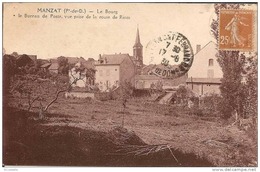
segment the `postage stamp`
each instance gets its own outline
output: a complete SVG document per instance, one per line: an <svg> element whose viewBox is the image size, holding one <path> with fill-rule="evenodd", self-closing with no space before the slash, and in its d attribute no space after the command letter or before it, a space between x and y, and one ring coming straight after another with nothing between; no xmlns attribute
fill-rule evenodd
<svg viewBox="0 0 260 172"><path fill-rule="evenodd" d="M254 47L253 44L253 38L254 14L253 10L220 10L219 32L219 38L218 42L220 51L221 50L233 50L248 51L252 51Z"/></svg>
<svg viewBox="0 0 260 172"><path fill-rule="evenodd" d="M152 72L156 75L165 78L169 79L170 78L176 78L182 76L188 71L192 64L193 60L193 56L194 56L192 47L189 41L183 34L176 32L171 32L171 31L166 34L155 39L149 42L146 48L149 52L148 57L149 55L152 61L155 58L159 58L161 63L155 68L154 68Z"/></svg>

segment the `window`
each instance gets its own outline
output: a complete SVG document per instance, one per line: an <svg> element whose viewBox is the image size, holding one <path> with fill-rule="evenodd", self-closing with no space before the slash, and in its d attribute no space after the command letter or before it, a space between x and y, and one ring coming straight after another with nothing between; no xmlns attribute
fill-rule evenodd
<svg viewBox="0 0 260 172"><path fill-rule="evenodd" d="M212 66L213 66L213 61L214 63L213 59L209 59L209 64L207 65Z"/></svg>
<svg viewBox="0 0 260 172"><path fill-rule="evenodd" d="M110 83L107 79L106 84L106 89L109 89L110 87Z"/></svg>

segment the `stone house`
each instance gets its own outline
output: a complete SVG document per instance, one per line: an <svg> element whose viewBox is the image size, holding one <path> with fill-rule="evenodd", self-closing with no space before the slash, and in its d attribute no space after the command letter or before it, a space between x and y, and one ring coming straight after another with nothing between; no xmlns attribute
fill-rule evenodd
<svg viewBox="0 0 260 172"><path fill-rule="evenodd" d="M134 82L135 70L135 65L131 58L129 54L105 54L101 56L99 56L99 60L98 61L95 65L96 73L95 82L101 91L107 91L112 90L127 82L131 83L133 86Z"/></svg>

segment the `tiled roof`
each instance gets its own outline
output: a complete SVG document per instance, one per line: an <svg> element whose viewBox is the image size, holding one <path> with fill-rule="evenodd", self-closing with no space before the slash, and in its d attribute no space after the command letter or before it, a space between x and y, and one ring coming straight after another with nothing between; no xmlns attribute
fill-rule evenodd
<svg viewBox="0 0 260 172"><path fill-rule="evenodd" d="M221 82L221 78L188 78L186 81L186 83L213 83L220 84Z"/></svg>
<svg viewBox="0 0 260 172"><path fill-rule="evenodd" d="M125 58L130 58L129 54L104 54L104 56L103 54L99 60L99 63L95 65L119 65L123 62ZM100 60L104 61L101 64Z"/></svg>
<svg viewBox="0 0 260 172"><path fill-rule="evenodd" d="M200 49L200 51L198 51L195 55L195 56L201 52L207 50L207 48L211 46L216 47L216 43L213 42L213 41L209 41L211 42L208 42L205 46Z"/></svg>
<svg viewBox="0 0 260 172"><path fill-rule="evenodd" d="M95 69L95 66L93 61L84 61L86 62L82 62L82 65L86 68L91 69Z"/></svg>
<svg viewBox="0 0 260 172"><path fill-rule="evenodd" d="M48 68L53 64L49 63L46 63L40 66L42 68Z"/></svg>
<svg viewBox="0 0 260 172"><path fill-rule="evenodd" d="M57 64L59 63L52 63L50 67L49 66L49 70L58 70L59 65Z"/></svg>
<svg viewBox="0 0 260 172"><path fill-rule="evenodd" d="M54 58L49 60L51 61L49 62L54 63L58 63L58 62L57 58Z"/></svg>
<svg viewBox="0 0 260 172"><path fill-rule="evenodd" d="M147 75L150 71L156 67L156 65L154 64L150 64L148 65L143 67L142 70L142 74Z"/></svg>

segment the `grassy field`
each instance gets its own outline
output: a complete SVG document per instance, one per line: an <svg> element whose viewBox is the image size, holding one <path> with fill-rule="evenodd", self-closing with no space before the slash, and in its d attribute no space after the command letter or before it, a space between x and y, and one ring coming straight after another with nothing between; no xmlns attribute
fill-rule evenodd
<svg viewBox="0 0 260 172"><path fill-rule="evenodd" d="M257 146L256 141L251 138L245 131L240 130L235 126L228 126L225 121L218 118L200 117L194 115L190 115L186 109L172 105L164 105L153 102L147 98L134 98L128 100L125 111L123 108L122 101L117 100L101 101L82 99L67 99L60 97L50 108L45 121L39 123L43 127L75 127L87 131L107 132L118 126L122 126L123 115L124 113L124 128L130 131L134 131L145 143L153 145L156 144L168 144L184 153L192 153L198 156L206 159L216 166L257 166ZM14 98L9 103L11 107L17 106L18 100ZM37 113L38 109L36 107L31 110Z"/></svg>

